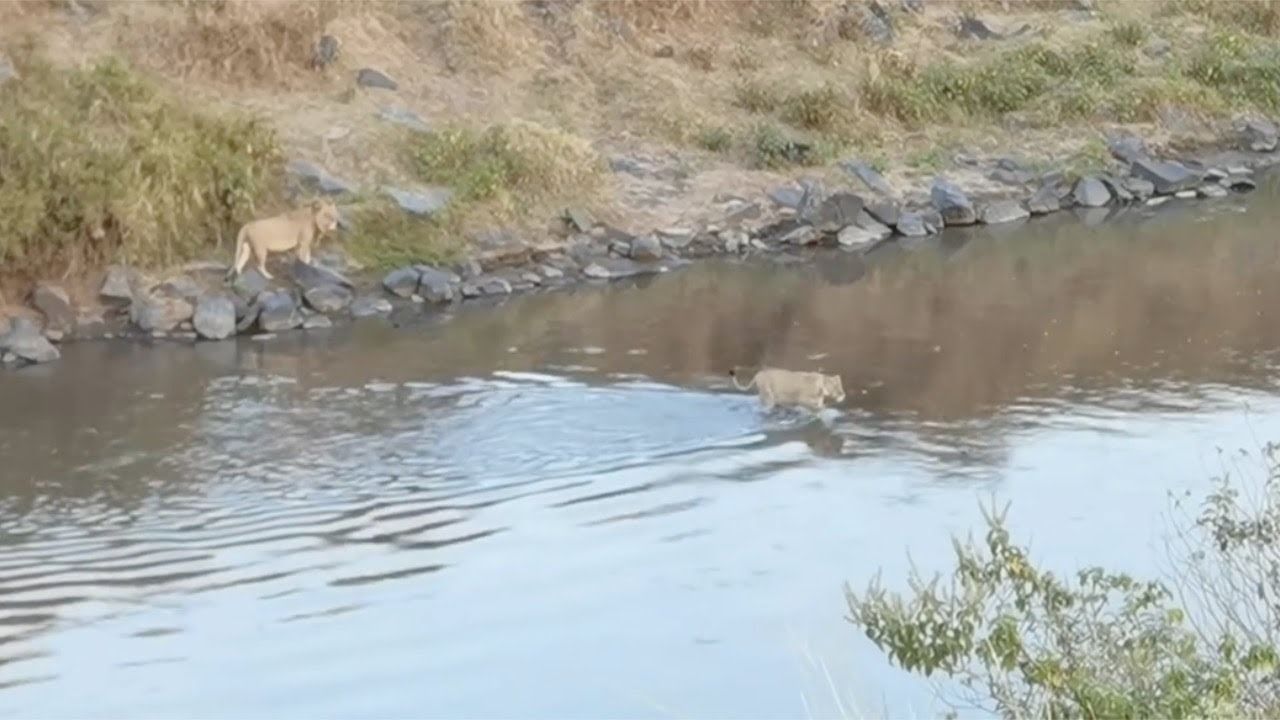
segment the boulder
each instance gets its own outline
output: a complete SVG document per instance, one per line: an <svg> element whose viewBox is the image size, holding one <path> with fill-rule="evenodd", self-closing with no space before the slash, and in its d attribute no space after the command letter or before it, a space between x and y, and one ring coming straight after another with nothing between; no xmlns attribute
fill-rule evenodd
<svg viewBox="0 0 1280 720"><path fill-rule="evenodd" d="M1140 158L1131 165L1132 175L1147 180L1153 183L1156 194L1166 195L1196 188L1201 182L1201 175L1178 162L1153 160L1148 158Z"/></svg>
<svg viewBox="0 0 1280 720"><path fill-rule="evenodd" d="M195 331L201 337L212 340L221 340L232 336L236 330L236 307L231 298L222 293L207 293L196 301L192 322Z"/></svg>
<svg viewBox="0 0 1280 720"><path fill-rule="evenodd" d="M836 192L821 201L812 217L812 221L819 231L826 233L833 233L852 224L856 223L863 210L863 200L853 193L845 192Z"/></svg>
<svg viewBox="0 0 1280 720"><path fill-rule="evenodd" d="M324 329L331 328L333 324L332 320L327 315L313 315L308 317L303 321L302 328L306 330Z"/></svg>
<svg viewBox="0 0 1280 720"><path fill-rule="evenodd" d="M352 301L350 307L350 311L353 317L361 318L379 315L385 315L391 313L393 308L390 302L384 298L373 296L361 296Z"/></svg>
<svg viewBox="0 0 1280 720"><path fill-rule="evenodd" d="M1111 193L1103 182L1097 177L1082 177L1076 184L1072 194L1075 204L1085 207L1103 207L1111 201Z"/></svg>
<svg viewBox="0 0 1280 720"><path fill-rule="evenodd" d="M941 177L934 180L930 190L930 197L933 204L940 214L945 225L971 225L977 221L977 214L971 201L961 188L949 181Z"/></svg>
<svg viewBox="0 0 1280 720"><path fill-rule="evenodd" d="M409 298L417 292L420 279L420 272L414 267L405 267L390 271L382 280L383 287L389 292L401 298Z"/></svg>
<svg viewBox="0 0 1280 720"><path fill-rule="evenodd" d="M269 282L256 268L247 268L244 272L234 278L231 285L233 292L244 301L251 301L268 288Z"/></svg>
<svg viewBox="0 0 1280 720"><path fill-rule="evenodd" d="M294 282L304 290L328 286L338 286L352 289L355 285L342 273L320 264L307 264L296 258L290 267L290 274Z"/></svg>
<svg viewBox="0 0 1280 720"><path fill-rule="evenodd" d="M662 272L666 269L657 263L638 263L632 260L623 258L602 258L587 265L583 270L584 276L593 279L611 280Z"/></svg>
<svg viewBox="0 0 1280 720"><path fill-rule="evenodd" d="M398 83L381 71L373 68L366 67L358 70L356 78L357 84L363 87L386 89L394 91L398 89Z"/></svg>
<svg viewBox="0 0 1280 720"><path fill-rule="evenodd" d="M464 283L461 289L464 297L473 297L503 295L510 294L513 290L511 283L505 278L493 275L479 277L470 282Z"/></svg>
<svg viewBox="0 0 1280 720"><path fill-rule="evenodd" d="M1115 135L1107 138L1107 147L1111 155L1117 159L1127 164L1131 164L1140 159L1148 157L1148 152L1144 142L1140 138L1130 135Z"/></svg>
<svg viewBox="0 0 1280 720"><path fill-rule="evenodd" d="M1123 187L1132 195L1134 199L1141 202L1146 200L1155 194L1155 187L1153 183L1148 180L1141 178L1131 176L1122 179Z"/></svg>
<svg viewBox="0 0 1280 720"><path fill-rule="evenodd" d="M881 174L868 164L857 160L849 160L840 163L841 169L861 181L868 189L885 196L892 196L893 192L891 187Z"/></svg>
<svg viewBox="0 0 1280 720"><path fill-rule="evenodd" d="M313 47L311 62L312 70L324 70L336 62L340 53L340 44L336 37L326 34L320 37Z"/></svg>
<svg viewBox="0 0 1280 720"><path fill-rule="evenodd" d="M897 231L901 234L907 237L923 237L930 234L930 230L927 226L924 218L922 214L917 212L903 212L900 217L896 227Z"/></svg>
<svg viewBox="0 0 1280 720"><path fill-rule="evenodd" d="M354 298L354 293L350 288L339 285L322 285L304 290L303 297L308 306L320 313L332 313L342 311L350 305Z"/></svg>
<svg viewBox="0 0 1280 720"><path fill-rule="evenodd" d="M965 14L958 19L957 33L962 39L979 40L1001 39L1003 35L990 26L987 22L975 16Z"/></svg>
<svg viewBox="0 0 1280 720"><path fill-rule="evenodd" d="M61 332L69 332L75 327L76 317L76 312L68 294L62 287L51 283L38 283L32 295L32 303L45 317L45 324L47 328Z"/></svg>
<svg viewBox="0 0 1280 720"><path fill-rule="evenodd" d="M1097 177L1108 189L1116 201L1122 203L1129 203L1134 200L1134 196L1127 188L1121 180L1111 175L1105 174Z"/></svg>
<svg viewBox="0 0 1280 720"><path fill-rule="evenodd" d="M1197 188L1197 192L1200 197L1207 198L1220 198L1225 197L1230 193L1227 189L1216 183L1205 184Z"/></svg>
<svg viewBox="0 0 1280 720"><path fill-rule="evenodd" d="M437 304L442 304L452 301L455 296L454 285L459 279L451 273L429 266L415 266L419 273L419 281L417 293L427 301Z"/></svg>
<svg viewBox="0 0 1280 720"><path fill-rule="evenodd" d="M131 269L117 264L107 267L105 276L98 295L105 303L117 305L127 305L133 302L135 285L137 281L137 274Z"/></svg>
<svg viewBox="0 0 1280 720"><path fill-rule="evenodd" d="M7 332L0 336L0 355L11 355L15 358L32 363L45 363L59 359L60 353L57 349L41 331L40 327L32 318L21 317L13 319Z"/></svg>
<svg viewBox="0 0 1280 720"><path fill-rule="evenodd" d="M1027 203L1027 208L1031 215L1043 215L1058 211L1060 207L1059 194L1058 188L1052 184L1044 184L1034 193Z"/></svg>
<svg viewBox="0 0 1280 720"><path fill-rule="evenodd" d="M981 209L980 219L983 224L1000 224L1018 221L1028 218L1030 214L1026 207L1020 202L1015 200L1001 200L986 205Z"/></svg>
<svg viewBox="0 0 1280 720"><path fill-rule="evenodd" d="M941 232L945 226L945 221L941 213L935 209L926 209L921 212L921 216L926 230L931 234L936 234Z"/></svg>
<svg viewBox="0 0 1280 720"><path fill-rule="evenodd" d="M1251 178L1245 175L1236 175L1232 174L1222 180L1220 184L1229 190L1239 192L1246 192L1256 189L1256 182Z"/></svg>
<svg viewBox="0 0 1280 720"><path fill-rule="evenodd" d="M1280 142L1280 131L1277 130L1277 126L1269 120L1257 117L1244 119L1237 124L1242 148L1253 152L1274 152Z"/></svg>
<svg viewBox="0 0 1280 720"><path fill-rule="evenodd" d="M839 231L837 238L838 244L843 247L862 247L869 246L887 239L892 236L893 230L875 219L868 213L862 212L853 224L847 226Z"/></svg>
<svg viewBox="0 0 1280 720"><path fill-rule="evenodd" d="M263 332L272 333L294 329L302 325L303 317L292 295L285 291L264 292L258 301L260 308L258 319L258 326Z"/></svg>
<svg viewBox="0 0 1280 720"><path fill-rule="evenodd" d="M390 186L383 186L383 192L394 200L402 210L413 215L425 217L433 216L443 210L452 200L454 193L450 188L439 186L424 187L415 191L402 189Z"/></svg>
<svg viewBox="0 0 1280 720"><path fill-rule="evenodd" d="M163 293L153 293L133 301L130 307L130 319L138 327L146 332L159 333L171 332L182 323L193 318L193 305L186 299Z"/></svg>
<svg viewBox="0 0 1280 720"><path fill-rule="evenodd" d="M866 4L860 8L862 16L859 23L862 33L870 40L881 45L891 45L895 36L892 17L888 11L876 0L868 0Z"/></svg>
<svg viewBox="0 0 1280 720"><path fill-rule="evenodd" d="M901 208L899 204L893 201L887 200L880 200L878 201L873 201L865 205L864 211L874 219L883 224L890 227L896 226L901 216Z"/></svg>
<svg viewBox="0 0 1280 720"><path fill-rule="evenodd" d="M656 237L652 235L645 235L632 239L629 245L627 255L634 260L643 261L651 261L660 259L663 254L663 249L661 241Z"/></svg>
<svg viewBox="0 0 1280 720"><path fill-rule="evenodd" d="M803 188L795 185L785 185L773 188L766 192L768 198L777 205L784 208L793 209L797 209L801 207L805 192Z"/></svg>
<svg viewBox="0 0 1280 720"><path fill-rule="evenodd" d="M821 241L822 236L820 231L811 225L801 225L790 230L779 237L778 242L784 244L800 246L805 246L817 244Z"/></svg>
<svg viewBox="0 0 1280 720"><path fill-rule="evenodd" d="M176 296L193 302L203 294L204 289L201 285L188 275L182 274L167 279L158 285L155 290L172 296Z"/></svg>

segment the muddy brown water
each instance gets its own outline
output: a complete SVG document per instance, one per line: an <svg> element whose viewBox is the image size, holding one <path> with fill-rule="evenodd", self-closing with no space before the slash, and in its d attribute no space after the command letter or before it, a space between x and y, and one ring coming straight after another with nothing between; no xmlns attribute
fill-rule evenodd
<svg viewBox="0 0 1280 720"><path fill-rule="evenodd" d="M1065 570L1094 563L1151 575L1159 571L1167 492L1202 491L1233 451L1280 439L1280 403L1275 392L1280 346L1280 190L1269 182L1252 196L1208 204L1054 220L883 247L862 258L833 252L801 266L711 261L645 282L513 298L499 307L465 307L446 317L363 323L320 334L204 345L95 343L68 346L60 363L0 375L0 717L791 717L936 716L931 686L893 669L844 619L843 582L861 586L878 570L899 585L911 559L924 570L947 566L950 533L978 529L980 500L1012 500L1014 527L1048 566ZM817 422L795 413L762 414L753 397L728 387L725 369L760 362L842 373L849 400Z"/></svg>

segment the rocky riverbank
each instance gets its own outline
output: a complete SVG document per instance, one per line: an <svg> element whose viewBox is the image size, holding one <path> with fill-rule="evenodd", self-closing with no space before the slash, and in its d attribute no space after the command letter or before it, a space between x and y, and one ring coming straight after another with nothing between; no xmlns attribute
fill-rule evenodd
<svg viewBox="0 0 1280 720"><path fill-rule="evenodd" d="M313 266L285 257L275 259L271 282L252 269L233 281L225 280L226 266L216 260L189 264L174 274L159 278L125 266L111 266L102 274L96 303L75 304L64 287L42 282L32 291L28 310L8 320L0 318L0 360L7 369L58 360L61 342L116 338L197 342L320 330L339 322L385 316L415 307L426 313L457 303L671 271L702 257L764 255L795 259L808 248L829 247L861 253L887 241L938 234L951 226L1011 224L1058 212L1073 211L1092 221L1128 206L1209 200L1255 188L1255 176L1279 162L1277 126L1264 119L1242 121L1222 150L1181 157L1160 156L1135 136L1113 136L1106 141L1110 156L1104 172L1076 177L1063 170L1036 171L1012 157L964 158L965 177L984 176L999 185L973 190L941 174L928 187L898 191L869 165L852 158L841 164L848 181L838 186L804 177L768 190L763 197L718 197L717 220L689 228L657 228L640 236L623 232L579 209L565 210L554 242L527 243L510 234L498 236L460 263L445 267L417 265L398 268L380 276L362 271L338 248L319 253Z"/></svg>

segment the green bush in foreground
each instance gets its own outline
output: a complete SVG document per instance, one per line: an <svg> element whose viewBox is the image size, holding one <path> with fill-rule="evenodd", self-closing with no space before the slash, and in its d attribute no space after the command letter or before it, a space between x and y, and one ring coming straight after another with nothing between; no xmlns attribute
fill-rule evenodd
<svg viewBox="0 0 1280 720"><path fill-rule="evenodd" d="M846 590L851 620L901 668L928 676L941 673L965 689L963 702L1009 717L1097 718L1277 717L1280 707L1280 466L1275 445L1266 448L1267 475L1258 492L1248 497L1224 477L1196 516L1180 525L1170 546L1175 571L1169 584L1137 580L1125 574L1090 567L1067 579L1037 567L1025 548L1011 542L1003 512L985 512L988 528L984 541L955 542L956 567L949 579L925 580L913 573L908 594L888 593L876 580L861 594Z"/></svg>
<svg viewBox="0 0 1280 720"><path fill-rule="evenodd" d="M199 113L114 60L83 69L63 70L35 61L20 63L18 78L5 83L0 104L0 262L6 273L46 275L118 260L145 265L161 265L187 259L227 236L252 214L255 204L280 187L280 158L273 132L255 119Z"/></svg>

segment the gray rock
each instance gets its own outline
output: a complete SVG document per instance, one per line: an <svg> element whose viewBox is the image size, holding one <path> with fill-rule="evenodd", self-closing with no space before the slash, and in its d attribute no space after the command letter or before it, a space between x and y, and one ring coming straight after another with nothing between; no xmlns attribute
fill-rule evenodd
<svg viewBox="0 0 1280 720"><path fill-rule="evenodd" d="M940 233L945 228L945 221L942 215L938 210L930 208L922 211L921 214L925 227L929 233L934 234Z"/></svg>
<svg viewBox="0 0 1280 720"><path fill-rule="evenodd" d="M896 227L897 231L901 234L907 237L923 237L930 234L930 230L927 226L924 218L922 214L917 212L903 212L900 217Z"/></svg>
<svg viewBox="0 0 1280 720"><path fill-rule="evenodd" d="M32 295L32 303L45 316L47 328L63 332L68 332L73 329L76 319L76 312L65 289L57 285L42 282L37 285Z"/></svg>
<svg viewBox="0 0 1280 720"><path fill-rule="evenodd" d="M249 268L234 279L231 286L234 293L244 300L251 301L267 289L269 282L256 268Z"/></svg>
<svg viewBox="0 0 1280 720"><path fill-rule="evenodd" d="M862 182L869 189L884 196L893 196L892 188L881 174L868 164L858 160L849 160L840 163L841 169Z"/></svg>
<svg viewBox="0 0 1280 720"><path fill-rule="evenodd" d="M840 246L847 247L862 247L872 245L887 239L892 236L893 230L889 227L872 218L868 213L862 212L856 222L840 230L837 236L837 241Z"/></svg>
<svg viewBox="0 0 1280 720"><path fill-rule="evenodd" d="M1021 187L1026 185L1037 179L1036 173L1029 170L1021 169L1013 169L1005 167L997 167L988 176L990 179L1000 183L1017 187Z"/></svg>
<svg viewBox="0 0 1280 720"><path fill-rule="evenodd" d="M1144 142L1140 138L1130 135L1115 135L1107 138L1107 147L1112 156L1130 165L1140 159L1148 157L1148 152Z"/></svg>
<svg viewBox="0 0 1280 720"><path fill-rule="evenodd" d="M1275 124L1264 118L1255 117L1242 119L1238 124L1238 130L1240 134L1241 144L1244 149L1255 152L1271 152L1276 150L1280 139L1280 135Z"/></svg>
<svg viewBox="0 0 1280 720"><path fill-rule="evenodd" d="M332 313L341 311L348 307L354 299L354 293L350 288L339 285L323 285L306 289L303 294L306 304L315 310L322 313Z"/></svg>
<svg viewBox="0 0 1280 720"><path fill-rule="evenodd" d="M786 185L773 188L767 192L768 198L778 206L791 209L799 209L802 203L805 195L804 189L794 185Z"/></svg>
<svg viewBox="0 0 1280 720"><path fill-rule="evenodd" d="M453 191L449 187L435 186L421 188L417 191L406 190L389 186L383 186L383 192L393 199L402 210L417 216L429 217L442 211L451 201L454 195Z"/></svg>
<svg viewBox="0 0 1280 720"><path fill-rule="evenodd" d="M761 214L761 208L758 203L742 201L735 201L728 204L726 215L723 222L730 225L737 225L747 220L759 218Z"/></svg>
<svg viewBox="0 0 1280 720"><path fill-rule="evenodd" d="M386 315L392 312L393 308L390 302L384 298L373 296L364 296L356 298L351 304L350 311L353 317L362 318L380 315Z"/></svg>
<svg viewBox="0 0 1280 720"><path fill-rule="evenodd" d="M687 228L667 228L656 232L663 247L667 248L673 251L681 251L688 247L693 241L697 234L694 230Z"/></svg>
<svg viewBox="0 0 1280 720"><path fill-rule="evenodd" d="M348 288L354 288L354 283L338 271L322 265L304 263L296 258L290 267L290 276L298 286L304 289L309 289L330 286L338 286Z"/></svg>
<svg viewBox="0 0 1280 720"><path fill-rule="evenodd" d="M38 324L30 318L20 317L13 320L8 331L0 337L0 353L33 363L45 363L59 359L60 353L57 349L42 332Z"/></svg>
<svg viewBox="0 0 1280 720"><path fill-rule="evenodd" d="M453 300L455 296L454 286L455 282L453 274L428 266L417 266L416 268L419 272L418 294L428 301L437 304L447 303Z"/></svg>
<svg viewBox="0 0 1280 720"><path fill-rule="evenodd" d="M1220 185L1221 184L1207 184L1200 186L1197 190L1198 196L1205 198L1220 198L1225 197L1229 194L1228 190Z"/></svg>
<svg viewBox="0 0 1280 720"><path fill-rule="evenodd" d="M1152 59L1159 59L1167 56L1172 49L1172 43L1164 38L1158 37L1153 37L1142 47L1142 52L1148 57Z"/></svg>
<svg viewBox="0 0 1280 720"><path fill-rule="evenodd" d="M83 309L77 313L72 330L73 334L78 337L89 338L99 337L105 332L106 326L105 318L100 310L92 309Z"/></svg>
<svg viewBox="0 0 1280 720"><path fill-rule="evenodd" d="M311 63L312 69L323 70L334 64L338 59L340 52L340 45L336 37L326 34L318 39L313 48Z"/></svg>
<svg viewBox="0 0 1280 720"><path fill-rule="evenodd" d="M416 113L406 108L401 107L389 106L380 109L376 116L381 120L406 127L417 132L426 133L431 132L431 128L425 120Z"/></svg>
<svg viewBox="0 0 1280 720"><path fill-rule="evenodd" d="M356 80L359 86L385 89L394 91L398 89L398 83L382 72L376 69L367 67L360 69L357 73Z"/></svg>
<svg viewBox="0 0 1280 720"><path fill-rule="evenodd" d="M611 280L661 272L665 269L657 263L648 263L644 264L623 258L603 258L586 266L583 271L584 276L593 279L606 279Z"/></svg>
<svg viewBox="0 0 1280 720"><path fill-rule="evenodd" d="M98 295L105 303L123 305L131 303L134 298L134 286L136 282L136 272L124 266L114 265L108 267Z"/></svg>
<svg viewBox="0 0 1280 720"><path fill-rule="evenodd" d="M390 271L382 280L383 287L389 292L401 298L408 298L417 292L420 279L420 271L413 267L405 267Z"/></svg>
<svg viewBox="0 0 1280 720"><path fill-rule="evenodd" d="M1256 189L1256 182L1251 178L1245 175L1238 175L1232 174L1220 182L1221 185L1229 190L1239 192L1246 192Z"/></svg>
<svg viewBox="0 0 1280 720"><path fill-rule="evenodd" d="M888 200L872 201L864 206L864 211L877 221L889 227L893 227L897 225L901 216L901 208L899 204L893 201Z"/></svg>
<svg viewBox="0 0 1280 720"><path fill-rule="evenodd" d="M585 233L590 232L595 226L595 219L585 208L572 206L565 209L564 213L564 217L570 227L574 229L578 232Z"/></svg>
<svg viewBox="0 0 1280 720"><path fill-rule="evenodd" d="M527 284L533 286L540 286L544 280L538 273L531 271L525 271L520 273L519 277L523 284Z"/></svg>
<svg viewBox="0 0 1280 720"><path fill-rule="evenodd" d="M46 328L43 333L48 340L55 343L59 343L64 339L65 335L63 331L55 329Z"/></svg>
<svg viewBox="0 0 1280 720"><path fill-rule="evenodd" d="M559 268L546 264L538 266L538 271L546 280L555 280L563 278L564 272Z"/></svg>
<svg viewBox="0 0 1280 720"><path fill-rule="evenodd" d="M178 275L167 279L157 286L156 291L188 300L193 302L203 294L204 288L188 275Z"/></svg>
<svg viewBox="0 0 1280 720"><path fill-rule="evenodd" d="M1059 192L1057 187L1052 184L1043 184L1028 201L1027 206L1031 215L1045 215L1060 210Z"/></svg>
<svg viewBox="0 0 1280 720"><path fill-rule="evenodd" d="M473 296L467 291L474 290L476 295L490 296L510 294L513 290L511 283L505 278L497 276L483 276L463 286L463 295L468 296Z"/></svg>
<svg viewBox="0 0 1280 720"><path fill-rule="evenodd" d="M663 254L663 249L662 244L654 235L644 235L631 240L628 249L628 256L634 260L643 261L651 261L660 259Z"/></svg>
<svg viewBox="0 0 1280 720"><path fill-rule="evenodd" d="M971 15L964 15L959 18L957 33L962 39L979 40L1001 39L1003 35L981 19Z"/></svg>
<svg viewBox="0 0 1280 720"><path fill-rule="evenodd" d="M295 159L287 163L286 168L287 173L302 183L305 188L316 189L327 195L340 195L357 192L354 184L330 174L324 168L305 160Z"/></svg>
<svg viewBox="0 0 1280 720"><path fill-rule="evenodd" d="M863 202L861 198L849 192L836 192L825 199L819 204L813 218L813 224L822 232L833 233L852 224L856 223L863 210Z"/></svg>
<svg viewBox="0 0 1280 720"><path fill-rule="evenodd" d="M820 210L826 198L826 190L824 185L818 180L807 178L801 178L800 184L803 191L800 203L796 210L798 217L804 222L816 225L819 221Z"/></svg>
<svg viewBox="0 0 1280 720"><path fill-rule="evenodd" d="M181 323L191 319L193 315L193 308L190 302L185 299L162 293L154 293L134 300L130 307L130 319L137 327L147 332L169 332L178 327Z"/></svg>
<svg viewBox="0 0 1280 720"><path fill-rule="evenodd" d="M274 333L293 329L301 326L303 317L292 295L284 291L264 292L259 299L260 311L258 318L258 326L263 332Z"/></svg>
<svg viewBox="0 0 1280 720"><path fill-rule="evenodd" d="M1072 194L1075 204L1085 207L1103 207L1111 201L1111 192L1103 182L1095 177L1083 177L1076 184Z"/></svg>
<svg viewBox="0 0 1280 720"><path fill-rule="evenodd" d="M891 15L875 0L868 0L867 4L861 8L862 16L859 24L863 34L869 39L881 45L889 45L893 42L895 35Z"/></svg>
<svg viewBox="0 0 1280 720"><path fill-rule="evenodd" d="M313 315L308 317L303 321L302 328L306 330L324 329L331 328L333 324L332 320L327 315Z"/></svg>
<svg viewBox="0 0 1280 720"><path fill-rule="evenodd" d="M234 302L223 293L210 293L201 296L197 301L195 306L192 323L194 329L201 337L212 340L221 340L229 337L236 332L236 308Z"/></svg>
<svg viewBox="0 0 1280 720"><path fill-rule="evenodd" d="M1134 201L1134 196L1125 186L1121 180L1111 175L1104 174L1097 177L1099 178L1112 194L1113 198L1120 203L1128 203Z"/></svg>
<svg viewBox="0 0 1280 720"><path fill-rule="evenodd" d="M1155 194L1155 187L1153 183L1148 180L1141 178L1131 176L1122 179L1123 187L1138 201L1144 201Z"/></svg>
<svg viewBox="0 0 1280 720"><path fill-rule="evenodd" d="M802 225L788 231L779 238L778 243L800 246L804 246L817 244L821 239L821 232L812 226L808 225Z"/></svg>
<svg viewBox="0 0 1280 720"><path fill-rule="evenodd" d="M985 224L1002 224L1025 219L1029 217L1031 213L1017 200L1002 200L988 204L981 209L980 221Z"/></svg>
<svg viewBox="0 0 1280 720"><path fill-rule="evenodd" d="M930 190L930 197L934 206L941 215L945 225L971 225L977 221L977 214L971 201L961 188L944 178L939 177L934 180Z"/></svg>
<svg viewBox="0 0 1280 720"><path fill-rule="evenodd" d="M1178 162L1153 160L1148 158L1140 158L1133 163L1131 167L1133 175L1147 180L1153 183L1156 193L1164 195L1177 193L1185 190L1192 189L1199 185L1201 178L1199 174Z"/></svg>
<svg viewBox="0 0 1280 720"><path fill-rule="evenodd" d="M460 279L473 279L483 274L483 268L480 263L473 258L468 258L459 262L455 267L455 271ZM418 270L422 271L420 265Z"/></svg>

